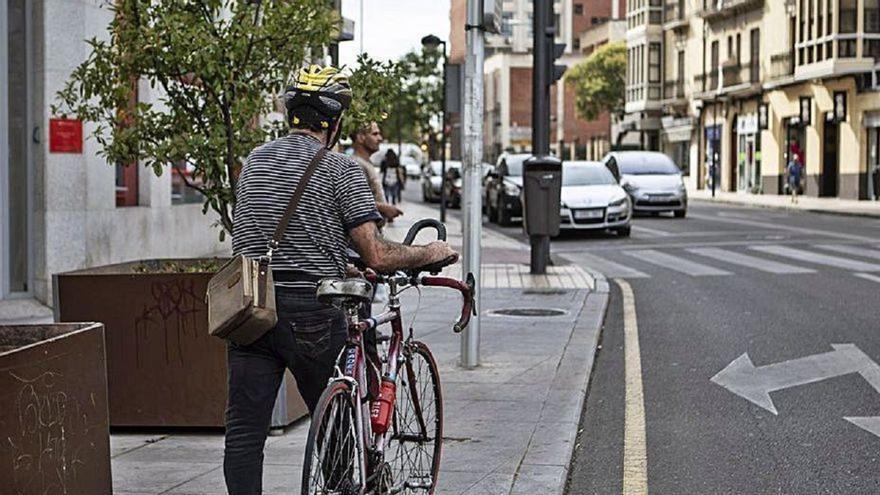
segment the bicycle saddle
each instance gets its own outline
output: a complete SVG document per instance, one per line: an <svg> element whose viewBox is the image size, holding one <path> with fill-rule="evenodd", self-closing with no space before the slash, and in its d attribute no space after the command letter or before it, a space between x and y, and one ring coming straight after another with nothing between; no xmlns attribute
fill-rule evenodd
<svg viewBox="0 0 880 495"><path fill-rule="evenodd" d="M354 278L342 280L335 278L327 278L319 280L317 288L317 298L321 303L332 304L339 302L351 301L359 303L371 303L373 296L373 289L371 284L365 280Z"/></svg>

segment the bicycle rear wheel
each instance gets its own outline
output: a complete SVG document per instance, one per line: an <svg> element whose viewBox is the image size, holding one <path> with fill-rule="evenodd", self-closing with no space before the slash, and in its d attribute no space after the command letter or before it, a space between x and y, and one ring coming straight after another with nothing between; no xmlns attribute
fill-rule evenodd
<svg viewBox="0 0 880 495"><path fill-rule="evenodd" d="M356 402L351 388L347 382L337 381L328 385L321 397L312 418L305 453L302 483L302 495L321 495L328 494L361 495L364 478L360 434Z"/></svg>
<svg viewBox="0 0 880 495"><path fill-rule="evenodd" d="M385 458L393 473L394 485L391 493L424 494L433 494L437 484L442 446L443 416L442 398L438 367L428 347L419 341L411 341L404 346L404 363L398 374L397 397L392 425L392 433Z"/></svg>

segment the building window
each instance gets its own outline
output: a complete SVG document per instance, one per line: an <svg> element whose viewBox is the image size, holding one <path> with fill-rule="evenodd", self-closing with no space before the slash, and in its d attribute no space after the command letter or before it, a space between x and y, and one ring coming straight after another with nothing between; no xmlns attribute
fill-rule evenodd
<svg viewBox="0 0 880 495"><path fill-rule="evenodd" d="M172 168L171 173L171 200L172 204L203 203L204 197L197 188L202 187L204 183L201 177L194 176L195 168L193 164L184 162L179 165Z"/></svg>
<svg viewBox="0 0 880 495"><path fill-rule="evenodd" d="M869 58L880 59L880 39L869 39L865 41L864 52L864 56Z"/></svg>
<svg viewBox="0 0 880 495"><path fill-rule="evenodd" d="M824 29L823 20L823 15L822 0L817 0L817 5L816 28L816 37L820 39L823 35L823 27ZM821 55L818 55L818 56L821 61Z"/></svg>
<svg viewBox="0 0 880 495"><path fill-rule="evenodd" d="M839 0L839 16L838 33L855 33L857 26L857 0Z"/></svg>
<svg viewBox="0 0 880 495"><path fill-rule="evenodd" d="M574 15L580 16L584 14L583 4L577 3L575 4L574 5Z"/></svg>
<svg viewBox="0 0 880 495"><path fill-rule="evenodd" d="M852 39L847 40L838 40L838 57L845 58L852 58L856 56L856 40Z"/></svg>
<svg viewBox="0 0 880 495"><path fill-rule="evenodd" d="M714 40L711 45L711 55L709 81L709 90L715 90L718 86L719 55L719 40Z"/></svg>
<svg viewBox="0 0 880 495"><path fill-rule="evenodd" d="M756 28L750 31L750 82L760 82L760 30Z"/></svg>
<svg viewBox="0 0 880 495"><path fill-rule="evenodd" d="M501 30L501 34L505 37L511 37L513 34L512 28L513 12L503 12L502 15Z"/></svg>
<svg viewBox="0 0 880 495"><path fill-rule="evenodd" d="M649 43L648 64L648 83L659 83L661 79L661 43Z"/></svg>
<svg viewBox="0 0 880 495"><path fill-rule="evenodd" d="M865 0L864 9L864 32L869 33L880 33L880 1L876 0Z"/></svg>

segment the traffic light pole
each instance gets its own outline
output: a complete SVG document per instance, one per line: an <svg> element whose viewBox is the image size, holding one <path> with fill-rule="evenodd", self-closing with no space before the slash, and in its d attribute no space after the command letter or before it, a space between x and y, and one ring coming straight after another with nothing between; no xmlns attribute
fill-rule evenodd
<svg viewBox="0 0 880 495"><path fill-rule="evenodd" d="M551 23L553 0L534 0L533 5L534 18L533 42L532 135L532 155L537 156L550 155L550 70L552 62L551 53L551 44L554 39L554 30ZM550 257L550 238L546 235L530 235L530 274L544 274Z"/></svg>
<svg viewBox="0 0 880 495"><path fill-rule="evenodd" d="M484 97L483 92L484 32L481 26L483 2L479 0L467 0L467 18L464 101L462 119L463 137L462 142L464 179L463 188L463 273L473 273L476 282L475 315L461 335L460 348L460 365L468 370L479 366L480 362L481 268L481 257L480 244L482 225L482 215L481 176L483 149L483 125Z"/></svg>

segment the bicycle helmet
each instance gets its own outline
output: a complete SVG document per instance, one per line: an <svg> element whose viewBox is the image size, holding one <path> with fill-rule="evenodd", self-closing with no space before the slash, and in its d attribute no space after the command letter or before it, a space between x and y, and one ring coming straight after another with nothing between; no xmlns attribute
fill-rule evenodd
<svg viewBox="0 0 880 495"><path fill-rule="evenodd" d="M307 128L317 131L331 131L351 102L352 94L348 79L339 69L331 66L322 67L317 65L310 65L299 70L292 85L287 88L284 95L284 101L289 123L294 128Z"/></svg>

